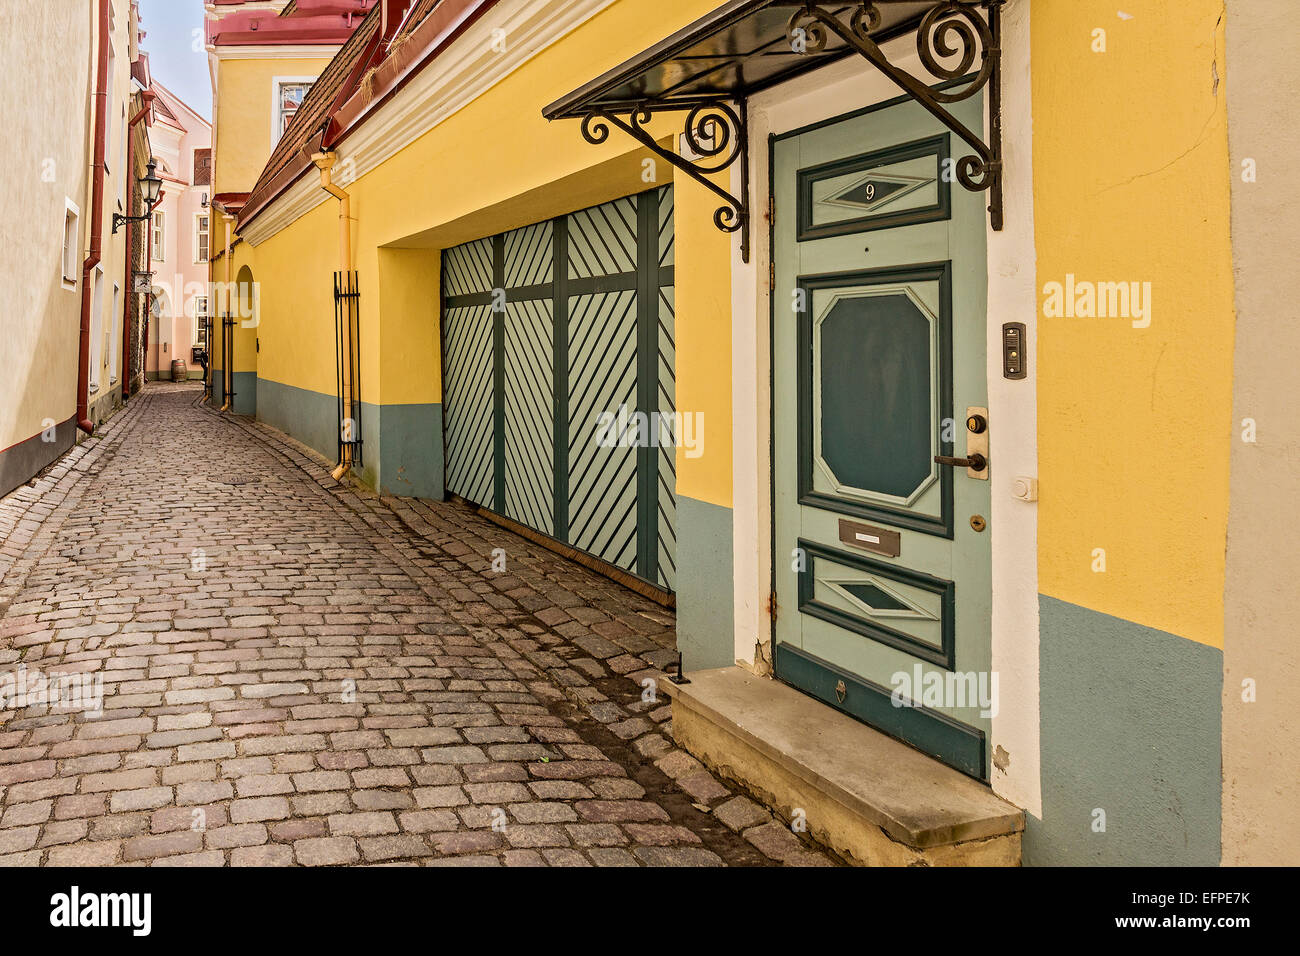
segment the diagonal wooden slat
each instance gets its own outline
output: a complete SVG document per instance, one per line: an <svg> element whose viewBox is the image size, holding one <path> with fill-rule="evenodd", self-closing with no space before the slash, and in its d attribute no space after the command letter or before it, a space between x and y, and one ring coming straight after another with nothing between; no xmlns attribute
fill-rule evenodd
<svg viewBox="0 0 1300 956"><path fill-rule="evenodd" d="M553 225L550 220L512 231L505 236L505 288L510 289L544 284L551 281L553 272L553 256L552 241Z"/></svg>
<svg viewBox="0 0 1300 956"><path fill-rule="evenodd" d="M495 469L492 451L492 436L494 412L492 349L492 312L487 305L446 310L444 321L444 414L446 483L449 490L475 503L491 504Z"/></svg>
<svg viewBox="0 0 1300 956"><path fill-rule="evenodd" d="M446 250L443 256L443 274L445 290L448 295L465 295L490 291L493 287L493 272L491 239L481 239Z"/></svg>
<svg viewBox="0 0 1300 956"><path fill-rule="evenodd" d="M585 278L634 272L637 267L636 231L637 227L636 201L633 196L571 214L569 218L569 259L570 277Z"/></svg>
<svg viewBox="0 0 1300 956"><path fill-rule="evenodd" d="M552 486L554 473L552 438L553 418L553 370L552 366L553 300L530 300L507 305L505 316L504 367L504 422L505 512L506 516L548 534L553 532Z"/></svg>
<svg viewBox="0 0 1300 956"><path fill-rule="evenodd" d="M636 392L636 325L635 292L629 291L578 296L570 300L569 340L569 522L571 543L621 567L633 569L636 561L636 448L628 446L603 447L598 436L598 425L602 414L618 415L620 408L634 411ZM625 546L630 533L631 547Z"/></svg>
<svg viewBox="0 0 1300 956"><path fill-rule="evenodd" d="M659 201L659 266L664 267L674 266L674 193L672 187L666 187L660 192Z"/></svg>

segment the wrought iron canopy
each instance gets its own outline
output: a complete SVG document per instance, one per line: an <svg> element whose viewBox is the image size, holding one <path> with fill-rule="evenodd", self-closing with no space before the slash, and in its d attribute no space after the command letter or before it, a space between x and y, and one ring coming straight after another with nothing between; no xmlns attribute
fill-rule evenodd
<svg viewBox="0 0 1300 956"><path fill-rule="evenodd" d="M1004 0L811 0L731 0L704 17L544 108L545 119L581 119L583 136L591 143L605 142L613 124L717 194L724 203L713 217L723 231L741 231L743 256L748 262L750 218L745 100L749 95L849 56L862 56L952 131L971 149L955 166L956 179L968 190L988 190L991 226L1001 229L1000 7ZM915 32L919 60L941 85L933 88L891 62L881 49L884 42ZM654 113L684 112L685 156L662 148L646 128ZM965 127L945 106L988 88L988 134ZM742 191L738 198L706 178L739 160L742 164Z"/></svg>

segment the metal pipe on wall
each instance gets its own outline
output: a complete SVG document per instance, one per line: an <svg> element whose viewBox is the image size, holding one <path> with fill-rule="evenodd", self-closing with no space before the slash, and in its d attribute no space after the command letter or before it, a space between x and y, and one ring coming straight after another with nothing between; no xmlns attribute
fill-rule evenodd
<svg viewBox="0 0 1300 956"><path fill-rule="evenodd" d="M352 270L351 215L349 194L332 181L332 169L337 158L333 152L314 153L311 159L320 171L320 182L322 190L339 200L339 223L340 233L339 246L340 270L345 278ZM352 366L353 344L351 340L351 322L344 321L340 329L340 352L343 364L340 381L341 401L344 409L349 410L353 407L352 383L357 372ZM350 442L343 442L341 460L331 474L338 481L353 467L353 450ZM335 425L341 429L344 423L340 422Z"/></svg>
<svg viewBox="0 0 1300 956"><path fill-rule="evenodd" d="M78 427L88 435L93 434L95 427L89 416L89 399L91 316L92 298L91 275L102 259L103 207L108 102L107 97L111 0L98 0L97 55L95 103L95 121L89 254L82 264L81 317L79 336L78 375L76 417Z"/></svg>
<svg viewBox="0 0 1300 956"><path fill-rule="evenodd" d="M149 338L149 317L151 313L154 299L151 285L150 290L145 294L144 305L144 336L142 344L141 361L147 365ZM148 269L152 266L153 258L153 222L152 217L146 223L147 232L146 243L146 268ZM158 336L160 342L162 337L161 320L160 316ZM161 370L156 360L155 364L161 381ZM164 193L159 193L159 204Z"/></svg>
<svg viewBox="0 0 1300 956"><path fill-rule="evenodd" d="M134 222L127 221L126 226L125 248L126 254L124 296L122 348L123 398L129 398L131 394L130 341L130 320L135 293L132 279L133 267L133 238ZM150 117L147 126L152 126L151 111L156 92L145 90L141 92L142 108L129 121L127 134L128 156L126 171L127 177L135 177L135 144L133 130L141 120ZM146 258L145 271L151 271L152 261ZM145 363L146 357L142 347L141 362ZM132 187L128 180L128 197L131 196ZM145 324L147 327L147 312L145 312Z"/></svg>
<svg viewBox="0 0 1300 956"><path fill-rule="evenodd" d="M233 389L233 330L228 325L230 311L228 307L222 318L222 353L223 403L219 411L227 411L231 406L231 393ZM225 283L225 294L228 304L233 293L233 266L231 250L234 218L223 209L223 218L225 226L225 249L224 253L226 278Z"/></svg>

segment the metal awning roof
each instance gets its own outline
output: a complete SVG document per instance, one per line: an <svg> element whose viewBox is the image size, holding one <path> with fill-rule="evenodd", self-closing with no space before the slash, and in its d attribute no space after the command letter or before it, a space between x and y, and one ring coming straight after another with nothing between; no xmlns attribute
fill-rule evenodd
<svg viewBox="0 0 1300 956"><path fill-rule="evenodd" d="M842 39L831 33L822 52L795 52L787 35L792 15L808 4L786 0L731 0L704 17L547 106L542 112L546 119L579 118L594 109L624 109L650 101L658 103L720 97L740 98L855 53ZM870 33L877 44L914 30L932 0L881 3L881 24ZM858 3L823 3L824 8L846 19Z"/></svg>
<svg viewBox="0 0 1300 956"><path fill-rule="evenodd" d="M613 126L711 190L724 204L714 214L715 224L725 232L740 232L742 259L749 260L750 211L746 98L754 93L849 56L860 56L963 140L972 152L956 161L954 178L969 191L989 191L990 224L995 231L1002 227L1000 65L1000 0L730 0L712 12L542 109L546 120L580 119L583 138L594 144L606 142ZM946 106L987 89L989 135L967 128ZM891 62L880 45L905 34L915 34L917 55L929 81ZM665 148L647 127L653 115L666 112L685 112L682 150ZM734 195L708 178L739 161L742 188Z"/></svg>

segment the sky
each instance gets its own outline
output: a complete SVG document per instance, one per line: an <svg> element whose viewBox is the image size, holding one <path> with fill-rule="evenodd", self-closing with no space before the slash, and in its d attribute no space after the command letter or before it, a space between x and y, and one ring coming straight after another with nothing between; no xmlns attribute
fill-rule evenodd
<svg viewBox="0 0 1300 956"><path fill-rule="evenodd" d="M210 121L212 116L210 82L206 55L202 45L203 0L139 0L142 28L147 35L141 46L149 54L152 76L182 99L187 105Z"/></svg>

